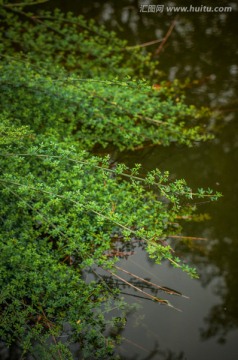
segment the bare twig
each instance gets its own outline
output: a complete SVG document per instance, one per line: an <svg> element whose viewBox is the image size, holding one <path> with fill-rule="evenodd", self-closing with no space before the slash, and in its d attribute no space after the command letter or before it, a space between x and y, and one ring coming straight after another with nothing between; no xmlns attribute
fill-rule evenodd
<svg viewBox="0 0 238 360"><path fill-rule="evenodd" d="M164 38L163 39L163 40L158 48L155 52L155 55L159 55L163 48L165 44L172 32L176 23L177 16L176 18L175 16L175 18L171 24Z"/></svg>
<svg viewBox="0 0 238 360"><path fill-rule="evenodd" d="M63 33L60 31L56 29L49 25L43 23L40 19L33 15L31 15L23 11L15 9L14 7L9 7L9 4L0 5L2 8L6 9L6 10L18 15L20 17L26 18L29 21L34 23L38 23L42 24L47 28L61 36L63 36Z"/></svg>
<svg viewBox="0 0 238 360"><path fill-rule="evenodd" d="M5 7L24 7L29 6L36 5L50 1L48 0L38 0L38 1L26 3L15 3L5 4Z"/></svg>
<svg viewBox="0 0 238 360"><path fill-rule="evenodd" d="M163 42L163 39L156 39L158 40L153 40L145 43L139 44L132 46L127 46L126 48L127 50L134 49L142 47L146 47L157 43Z"/></svg>
<svg viewBox="0 0 238 360"><path fill-rule="evenodd" d="M166 237L171 238L185 239L190 240L208 240L208 238L199 237L185 236L180 235L182 236L176 235L169 235Z"/></svg>

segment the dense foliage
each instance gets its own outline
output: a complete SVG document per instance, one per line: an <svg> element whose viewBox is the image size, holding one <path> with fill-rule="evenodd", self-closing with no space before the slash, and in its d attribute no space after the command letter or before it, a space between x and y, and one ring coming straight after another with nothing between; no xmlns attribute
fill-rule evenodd
<svg viewBox="0 0 238 360"><path fill-rule="evenodd" d="M69 344L77 342L80 347L80 358L114 359L113 346L119 340L108 335L109 328L123 325L123 314L118 319L118 311L124 312L125 305L120 296L120 292L107 284L97 272L98 267L115 273L114 265L117 260L112 251L115 242L142 241L149 255L158 263L165 259L195 276L194 269L182 264L173 251L166 239L179 231L178 219L193 211L193 197L208 197L214 201L219 195L203 189L193 193L184 180L170 181L169 174L154 170L143 177L139 176L140 165L131 170L122 164L111 166L110 156L102 158L91 154L92 149L98 144L104 147L112 146L119 149L134 149L147 143L167 145L174 142L190 145L195 141L204 140L208 138L199 122L206 112L186 105L178 85L153 89L149 80L140 80L141 75L149 77L155 70L155 66L146 55L137 50L128 49L126 43L107 31L70 14L40 12L34 14L24 9L24 3L14 5L5 1L0 4L1 27L0 32L1 55L0 70L0 135L0 192L1 249L0 276L1 291L0 300L1 316L0 335L5 344L20 343L23 358L31 350L38 359L72 359ZM94 273L94 280L86 281L86 270ZM166 300L155 298L159 302L170 305Z"/></svg>

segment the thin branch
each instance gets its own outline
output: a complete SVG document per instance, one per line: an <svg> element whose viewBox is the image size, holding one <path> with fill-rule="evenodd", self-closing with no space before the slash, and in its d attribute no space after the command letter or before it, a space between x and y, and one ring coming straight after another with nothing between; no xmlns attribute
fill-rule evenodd
<svg viewBox="0 0 238 360"><path fill-rule="evenodd" d="M208 240L208 238L200 237L185 236L181 235L168 235L167 238L176 238L181 239L196 240Z"/></svg>
<svg viewBox="0 0 238 360"><path fill-rule="evenodd" d="M22 153L16 154L12 153L8 153L4 154L0 153L0 156L23 156L25 157L29 156L33 156L41 158L53 158L62 159L62 156L56 155L33 154ZM132 179L138 181L146 183L146 178L144 178L130 174L123 173L119 173L118 175ZM105 171L113 173L114 174L118 174L115 170L104 167L103 167L99 165L92 164L93 167ZM74 159L68 158L67 159L68 161L78 163L76 164L81 164L88 165L88 161L82 161ZM184 196L188 195L197 196L201 194L197 193L194 193L190 191L186 192L183 193L178 195L184 195ZM158 188L166 188L168 186L158 182L154 182L153 184L154 186L158 186ZM215 195L216 194L204 194L201 196L206 197L211 197ZM19 184L17 185L22 185L23 187L23 184ZM6 182L4 179L2 180ZM200 203L204 203L206 202L202 202ZM209 202L208 200L206 203Z"/></svg>
<svg viewBox="0 0 238 360"><path fill-rule="evenodd" d="M150 123L158 127L162 126L164 127L168 127L169 131L171 131L171 133L177 134L181 134L181 129L175 129L173 128L173 124L168 121L163 121L146 116L142 115L138 113L134 115L128 110L124 107L100 95L95 92L91 92L91 90L84 89L84 92L88 93L90 97L96 98L102 100L104 103L109 104L114 107L119 111L123 112L124 113L131 119L136 122L139 120L140 121ZM17 86L19 89L19 86L23 87L32 91L35 91L44 93L48 94L48 92L38 87L34 89L34 86L30 86L26 83L19 84L18 82ZM77 106L78 106L78 102L77 97L71 97L73 98L68 98L67 101L68 102ZM65 100L65 97L57 93L51 92L51 94L57 98L61 98L61 99ZM16 85L12 83L8 82L4 82L5 84L10 85L14 87L16 87ZM115 124L111 121L107 119L107 123L111 124ZM159 146L161 142L157 140L157 142L153 142ZM177 124L180 126L181 128L181 124ZM148 139L150 141L149 142L153 141ZM101 117L103 116L101 113Z"/></svg>
<svg viewBox="0 0 238 360"><path fill-rule="evenodd" d="M11 4L13 3L7 4L3 5L6 7L12 8L10 7L22 7L36 5L44 3L50 1L48 0L39 0L35 2L23 3L19 3Z"/></svg>
<svg viewBox="0 0 238 360"><path fill-rule="evenodd" d="M177 16L176 18L175 16L175 18L171 24L164 38L163 39L163 40L158 48L155 52L155 55L159 55L163 48L165 44L172 32L176 23Z"/></svg>
<svg viewBox="0 0 238 360"><path fill-rule="evenodd" d="M66 18L62 18L60 19L56 17L52 16L39 15L35 17L38 19L47 20L56 20L62 22L60 23L64 23L73 24L78 26L81 28L90 32L107 40L108 40L111 38L107 36L95 30L94 30L88 26L82 24L77 21L74 21Z"/></svg>
<svg viewBox="0 0 238 360"><path fill-rule="evenodd" d="M52 31L63 37L64 35L63 33L56 29L51 26L44 23L39 19L33 15L33 16L30 15L24 12L25 11L18 10L12 7L7 6L7 4L1 4L0 6L8 11L12 12L12 13L16 14L20 17L26 18L29 21L35 23L41 24Z"/></svg>
<svg viewBox="0 0 238 360"><path fill-rule="evenodd" d="M62 200L67 200L73 204L81 206L87 210L85 211L90 211L96 215L97 215L102 218L111 222L125 230L131 232L129 233L137 235L136 231L135 231L124 225L97 211L90 208L87 208L87 206L74 200L68 198L62 195L56 194L52 192L41 189L36 188L32 186L27 185L28 188L38 192L41 192L51 196L55 196L57 198L64 199ZM24 184L19 183L12 181L4 179L0 179L0 183L1 182L12 184L18 186L18 187L25 186ZM147 241L147 239L143 238L145 239L141 238L145 241Z"/></svg>
<svg viewBox="0 0 238 360"><path fill-rule="evenodd" d="M163 39L159 39L155 40L144 43L132 46L127 46L126 48L127 50L134 49L142 47L146 47L154 44L159 43L163 41Z"/></svg>

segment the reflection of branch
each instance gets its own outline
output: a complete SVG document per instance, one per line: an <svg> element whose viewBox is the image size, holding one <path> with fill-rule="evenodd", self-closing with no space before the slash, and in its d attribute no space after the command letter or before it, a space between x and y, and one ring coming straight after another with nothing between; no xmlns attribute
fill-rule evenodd
<svg viewBox="0 0 238 360"><path fill-rule="evenodd" d="M137 279L145 283L165 292L169 294L182 296L185 297L186 297L179 292L175 290L165 287L160 286L147 280L136 275L120 267L116 266L115 267L115 268Z"/></svg>
<svg viewBox="0 0 238 360"><path fill-rule="evenodd" d="M141 350L147 353L149 353L149 351L150 350L146 349L140 345L127 338L123 338L123 340L131 345L132 345Z"/></svg>
<svg viewBox="0 0 238 360"><path fill-rule="evenodd" d="M112 275L113 276L125 283L125 284L129 286L137 291L141 292L142 293L146 296L153 300L153 301L158 302L162 304L164 304L175 309L175 310L182 311L176 308L167 300L162 299L152 295L144 291L140 288L134 285L128 281L124 279L118 275L110 271L111 270L103 269Z"/></svg>
<svg viewBox="0 0 238 360"><path fill-rule="evenodd" d="M135 297L136 298L145 300L149 301L153 301L153 300L147 297L142 296L126 292L121 291L120 294L126 295L131 297Z"/></svg>
<svg viewBox="0 0 238 360"><path fill-rule="evenodd" d="M171 306L167 300L164 300L147 293L143 291L143 290L129 282L118 275L114 273L109 270L105 269L108 272L113 276L120 280L129 286L138 291L142 293L150 298L155 301Z"/></svg>
<svg viewBox="0 0 238 360"><path fill-rule="evenodd" d="M175 16L175 18L171 24L164 38L163 39L163 40L158 48L155 52L155 55L159 55L162 50L164 45L168 39L171 34L176 23L177 16L176 18Z"/></svg>

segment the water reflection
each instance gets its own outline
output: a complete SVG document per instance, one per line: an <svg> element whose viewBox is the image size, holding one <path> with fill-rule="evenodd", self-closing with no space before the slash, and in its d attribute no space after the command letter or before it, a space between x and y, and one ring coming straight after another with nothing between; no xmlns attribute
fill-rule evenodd
<svg viewBox="0 0 238 360"><path fill-rule="evenodd" d="M183 148L173 147L167 151L159 149L145 150L141 157L144 167L149 170L155 167L170 170L172 177L186 177L193 186L208 186L219 189L225 196L216 204L210 204L202 203L197 205L198 211L202 213L209 213L211 219L201 223L183 224L187 235L200 236L209 239L205 241L188 241L183 244L179 241L175 245L176 251L181 257L185 257L190 264L195 264L199 272L201 285L205 288L210 288L216 297L216 303L211 306L207 313L203 314L204 322L200 332L202 340L207 340L213 337L220 342L225 342L230 332L238 329L238 309L237 305L238 291L238 269L237 265L238 251L237 207L238 199L238 175L234 168L238 158L238 142L237 136L238 124L237 119L224 127L218 139L208 144L203 144L192 150L188 150ZM131 164L138 161L137 154L125 154L123 160Z"/></svg>

